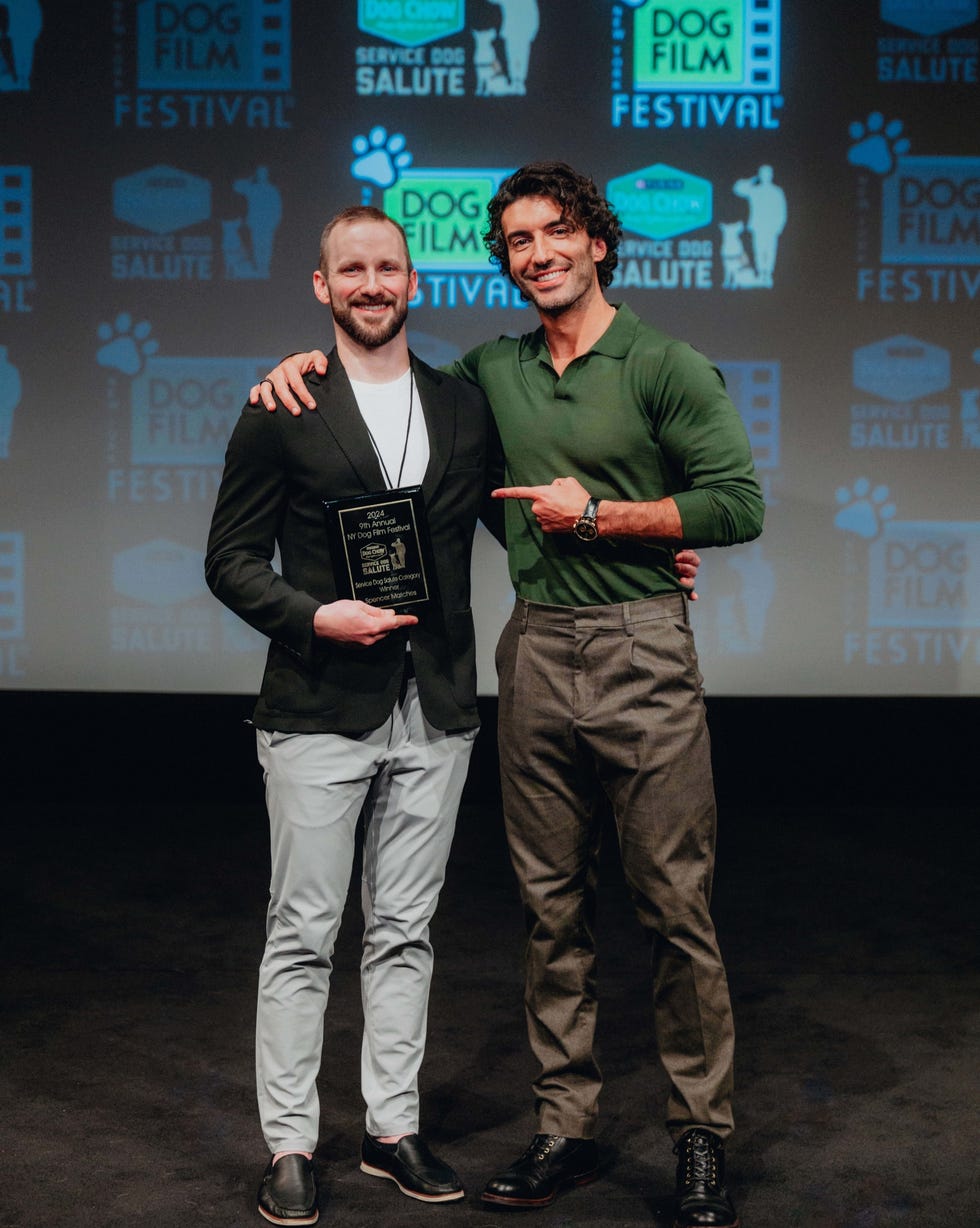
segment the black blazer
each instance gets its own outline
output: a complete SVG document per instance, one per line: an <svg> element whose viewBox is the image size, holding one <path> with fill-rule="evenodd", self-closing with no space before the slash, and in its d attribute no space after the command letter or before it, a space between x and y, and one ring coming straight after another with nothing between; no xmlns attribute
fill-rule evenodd
<svg viewBox="0 0 980 1228"><path fill-rule="evenodd" d="M361 733L381 725L393 709L401 684L408 635L423 710L431 725L444 730L477 727L474 633L470 604L470 559L475 526L481 512L495 536L503 536L495 506L488 498L488 453L496 475L499 447L486 401L479 388L434 370L412 354L411 364L428 431L430 458L422 486L430 524L441 607L405 632L395 632L371 647L339 644L313 635L315 609L337 598L322 501L385 489L383 477L344 368L334 349L324 378L313 373L305 379L318 404L315 412L304 409L301 416L246 405L230 439L208 542L205 568L207 583L216 597L271 640L254 720L259 728L289 732ZM277 544L280 552L281 576L271 566Z"/></svg>

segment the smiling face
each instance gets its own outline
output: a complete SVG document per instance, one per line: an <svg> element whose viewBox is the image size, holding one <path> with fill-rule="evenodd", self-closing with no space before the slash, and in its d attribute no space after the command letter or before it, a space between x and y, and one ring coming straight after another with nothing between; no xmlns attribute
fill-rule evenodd
<svg viewBox="0 0 980 1228"><path fill-rule="evenodd" d="M584 308L602 294L595 266L605 256L607 248L604 240L590 237L585 230L563 215L560 205L550 197L526 196L518 199L506 207L501 216L501 224L509 265L509 273L516 286L543 315L560 315L576 307Z"/></svg>
<svg viewBox="0 0 980 1228"><path fill-rule="evenodd" d="M341 222L332 229L326 242L321 267L314 272L314 290L319 300L330 306L335 323L353 342L367 349L377 349L391 341L403 329L408 311L408 302L416 292L417 274L410 267L408 254L402 235L391 222L362 218L352 222Z"/></svg>

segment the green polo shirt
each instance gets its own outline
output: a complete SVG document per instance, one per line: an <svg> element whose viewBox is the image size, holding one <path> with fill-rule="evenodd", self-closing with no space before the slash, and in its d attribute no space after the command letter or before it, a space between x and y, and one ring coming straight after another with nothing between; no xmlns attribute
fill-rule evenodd
<svg viewBox="0 0 980 1228"><path fill-rule="evenodd" d="M651 501L672 495L681 513L684 546L732 545L756 537L762 529L763 503L744 426L719 373L702 354L641 321L628 306L621 305L608 329L590 350L556 375L542 328L521 338L501 337L477 347L455 363L451 373L479 384L491 404L506 458L506 485L544 485L557 477L574 476L598 499ZM506 521L510 574L517 594L529 600L567 606L607 604L679 591L670 548L640 540L602 538L585 544L571 534L543 534L526 500L507 500Z"/></svg>

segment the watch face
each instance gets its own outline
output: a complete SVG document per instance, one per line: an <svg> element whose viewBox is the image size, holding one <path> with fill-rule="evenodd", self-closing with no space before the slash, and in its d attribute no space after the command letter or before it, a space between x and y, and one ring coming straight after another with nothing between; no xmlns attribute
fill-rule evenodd
<svg viewBox="0 0 980 1228"><path fill-rule="evenodd" d="M596 539L597 535L597 528L594 521L581 519L573 525L573 531L579 539L586 541L592 541Z"/></svg>

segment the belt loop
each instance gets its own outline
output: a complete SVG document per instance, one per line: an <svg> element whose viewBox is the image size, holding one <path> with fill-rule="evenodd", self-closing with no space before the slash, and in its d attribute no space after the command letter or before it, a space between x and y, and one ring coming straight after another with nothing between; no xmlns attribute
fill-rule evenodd
<svg viewBox="0 0 980 1228"><path fill-rule="evenodd" d="M622 607L624 628L625 634L630 637L634 636L634 629L632 617L632 610L630 602L624 602Z"/></svg>
<svg viewBox="0 0 980 1228"><path fill-rule="evenodd" d="M519 599L520 609L520 633L524 634L527 630L529 611L529 605L527 601L523 599Z"/></svg>

